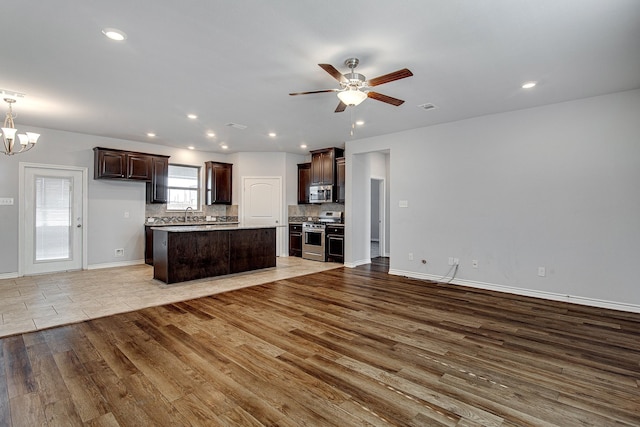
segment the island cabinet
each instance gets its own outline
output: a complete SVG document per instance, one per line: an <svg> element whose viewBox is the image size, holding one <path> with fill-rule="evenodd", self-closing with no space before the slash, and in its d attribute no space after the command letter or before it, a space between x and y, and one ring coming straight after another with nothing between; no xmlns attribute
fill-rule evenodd
<svg viewBox="0 0 640 427"><path fill-rule="evenodd" d="M230 205L232 202L232 164L209 161L205 163L205 189L206 205L221 204Z"/></svg>
<svg viewBox="0 0 640 427"><path fill-rule="evenodd" d="M298 165L298 204L309 204L309 188L311 181L311 163L302 163Z"/></svg>
<svg viewBox="0 0 640 427"><path fill-rule="evenodd" d="M275 241L275 228L260 228L258 229L241 229L230 232L229 265L229 272L230 274L272 267L275 267L276 248Z"/></svg>
<svg viewBox="0 0 640 427"><path fill-rule="evenodd" d="M330 148L326 149L311 151L312 158L311 165L311 185L335 185L336 177L336 169L335 164L336 158L343 156L344 150L337 148Z"/></svg>
<svg viewBox="0 0 640 427"><path fill-rule="evenodd" d="M205 227L161 227L153 229L153 256L154 278L168 284L272 267L276 266L276 232L275 227L203 229Z"/></svg>

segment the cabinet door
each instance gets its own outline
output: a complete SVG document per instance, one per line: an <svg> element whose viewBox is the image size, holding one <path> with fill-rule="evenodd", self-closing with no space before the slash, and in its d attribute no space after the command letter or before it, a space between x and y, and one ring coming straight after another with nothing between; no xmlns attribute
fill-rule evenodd
<svg viewBox="0 0 640 427"><path fill-rule="evenodd" d="M334 173L334 156L333 150L321 153L322 177L322 184L333 185L335 178Z"/></svg>
<svg viewBox="0 0 640 427"><path fill-rule="evenodd" d="M298 224L289 224L289 256L302 257L302 225Z"/></svg>
<svg viewBox="0 0 640 427"><path fill-rule="evenodd" d="M210 205L215 204L231 204L232 198L232 164L213 162L205 162L205 184L206 204Z"/></svg>
<svg viewBox="0 0 640 427"><path fill-rule="evenodd" d="M298 204L305 204L309 203L309 188L311 180L311 163L305 163L301 164L298 164Z"/></svg>
<svg viewBox="0 0 640 427"><path fill-rule="evenodd" d="M151 179L151 169L152 157L148 155L141 154L135 153L126 153L127 169L127 179L150 181Z"/></svg>
<svg viewBox="0 0 640 427"><path fill-rule="evenodd" d="M147 203L167 203L168 183L168 158L164 157L153 157L151 167L151 180L147 185Z"/></svg>
<svg viewBox="0 0 640 427"><path fill-rule="evenodd" d="M122 179L126 177L126 155L124 152L103 150L101 149L96 149L95 152L96 152L94 164L94 179L109 178Z"/></svg>
<svg viewBox="0 0 640 427"><path fill-rule="evenodd" d="M317 152L312 154L311 168L311 185L320 185L324 184L323 179L323 164L322 157L323 157L321 152Z"/></svg>
<svg viewBox="0 0 640 427"><path fill-rule="evenodd" d="M336 160L336 170L337 168L336 175L336 201L339 203L345 203L345 185L346 179L345 158L340 158Z"/></svg>
<svg viewBox="0 0 640 427"><path fill-rule="evenodd" d="M328 261L340 262L344 262L344 239L342 236L332 235L327 237L326 246L326 253Z"/></svg>
<svg viewBox="0 0 640 427"><path fill-rule="evenodd" d="M145 263L149 265L153 265L153 231L150 226L145 226Z"/></svg>

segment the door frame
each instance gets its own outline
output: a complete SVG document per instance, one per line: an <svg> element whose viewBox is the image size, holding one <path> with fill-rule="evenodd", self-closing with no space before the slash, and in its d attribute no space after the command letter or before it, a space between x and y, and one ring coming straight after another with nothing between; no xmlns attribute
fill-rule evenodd
<svg viewBox="0 0 640 427"><path fill-rule="evenodd" d="M278 215L276 227L276 256L280 257L289 255L283 253L285 247L284 243L283 220L283 201L282 176L242 176L241 179L242 184L241 187L241 191L239 219L241 223L244 222L245 214L245 209L244 202L245 196L246 180L251 179L267 179L271 180L274 179L278 181L279 198L278 209Z"/></svg>
<svg viewBox="0 0 640 427"><path fill-rule="evenodd" d="M388 255L386 252L386 196L385 192L386 190L386 182L385 178L375 177L371 177L371 183L378 186L378 217L379 221L378 228L378 234L379 238L378 242L379 246L379 256L384 257Z"/></svg>
<svg viewBox="0 0 640 427"><path fill-rule="evenodd" d="M74 171L82 173L82 245L81 251L82 257L82 270L86 270L88 267L87 253L88 254L87 236L88 212L88 168L72 166L19 162L19 194L25 195L25 174L27 168L49 169ZM18 258L18 277L24 276L24 268L25 262L24 258L25 234L26 223L24 219L26 215L25 201L23 196L18 206L19 210L19 221Z"/></svg>

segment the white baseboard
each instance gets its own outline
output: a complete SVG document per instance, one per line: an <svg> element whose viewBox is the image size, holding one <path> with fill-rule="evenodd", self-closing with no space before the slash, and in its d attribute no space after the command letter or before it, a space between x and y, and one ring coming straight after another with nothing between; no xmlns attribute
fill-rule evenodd
<svg viewBox="0 0 640 427"><path fill-rule="evenodd" d="M453 285L461 285L480 289L489 290L549 300L560 301L595 307L610 309L629 312L640 313L640 305L631 304L572 295L566 295L557 293L533 290L489 283L458 279L449 282ZM442 278L441 276L391 269L388 274L439 282Z"/></svg>
<svg viewBox="0 0 640 427"><path fill-rule="evenodd" d="M88 270L108 268L128 266L138 265L143 264L145 263L144 259L140 259L138 260L134 260L121 262L111 263L92 264L87 267Z"/></svg>
<svg viewBox="0 0 640 427"><path fill-rule="evenodd" d="M3 279L8 279L17 278L19 277L17 272L12 272L10 273L4 273L0 274L0 280Z"/></svg>
<svg viewBox="0 0 640 427"><path fill-rule="evenodd" d="M349 268L353 268L357 267L361 265L369 264L371 263L371 259L366 259L364 260L360 260L352 262L346 262L345 261L344 266Z"/></svg>

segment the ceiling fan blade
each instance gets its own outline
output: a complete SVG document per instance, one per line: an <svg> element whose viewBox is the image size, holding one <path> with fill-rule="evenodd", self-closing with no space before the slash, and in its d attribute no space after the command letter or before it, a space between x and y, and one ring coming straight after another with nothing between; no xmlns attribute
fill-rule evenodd
<svg viewBox="0 0 640 427"><path fill-rule="evenodd" d="M317 64L338 81L346 83L347 79L333 66L329 64Z"/></svg>
<svg viewBox="0 0 640 427"><path fill-rule="evenodd" d="M368 98L370 98L383 102L396 106L398 106L404 103L405 101L375 92L371 91L367 93Z"/></svg>
<svg viewBox="0 0 640 427"><path fill-rule="evenodd" d="M374 78L368 81L367 84L371 87L412 76L413 76L412 72L406 68L384 75Z"/></svg>
<svg viewBox="0 0 640 427"><path fill-rule="evenodd" d="M337 113L345 111L345 110L347 107L347 105L341 101L340 101L337 107L334 112Z"/></svg>
<svg viewBox="0 0 640 427"><path fill-rule="evenodd" d="M310 91L304 92L290 93L289 95L293 96L300 95L312 94L319 93L336 92L340 90L338 89L327 89L329 90L324 90Z"/></svg>

